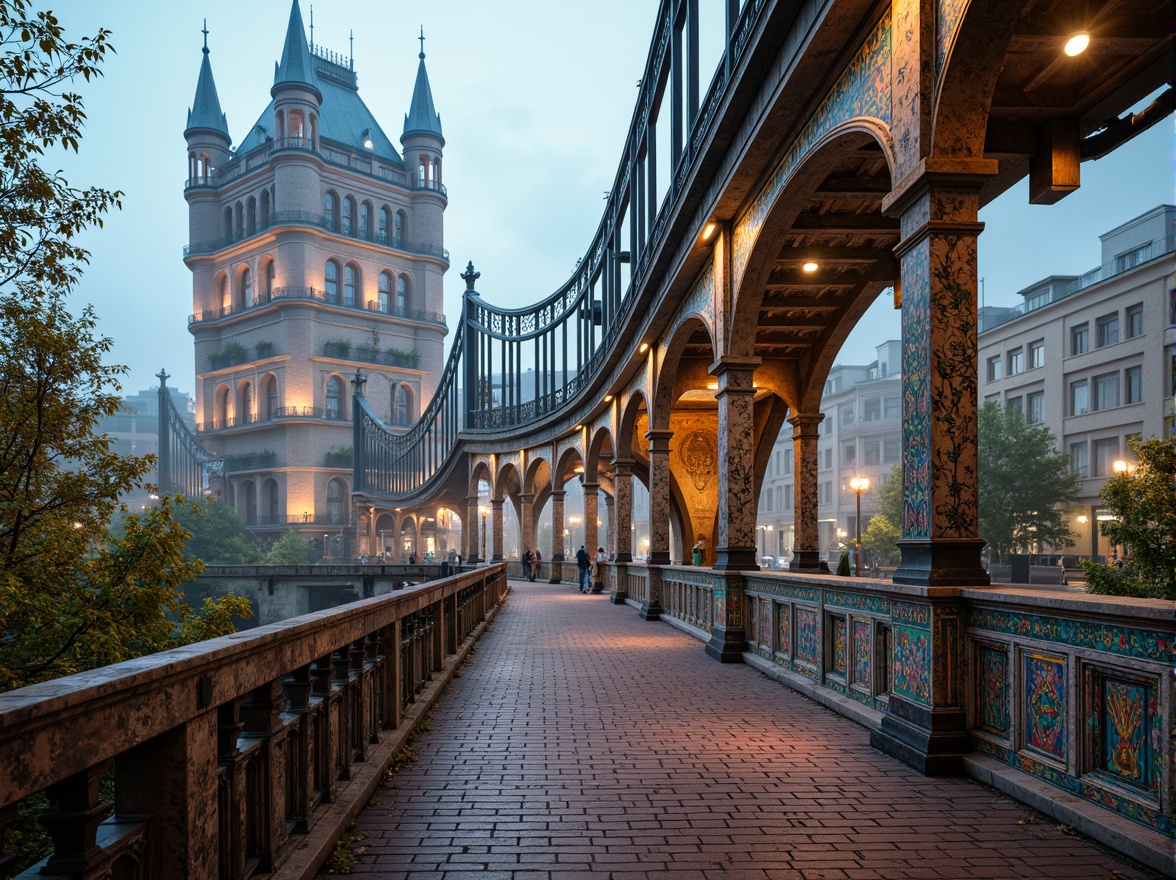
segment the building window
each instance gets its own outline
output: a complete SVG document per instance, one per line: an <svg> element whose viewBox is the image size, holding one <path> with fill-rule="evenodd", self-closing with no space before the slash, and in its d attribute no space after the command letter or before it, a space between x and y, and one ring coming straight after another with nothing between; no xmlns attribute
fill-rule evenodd
<svg viewBox="0 0 1176 880"><path fill-rule="evenodd" d="M324 225L327 230L332 231L335 229L336 219L336 200L333 193L327 192L324 198L324 210L325 216L324 221Z"/></svg>
<svg viewBox="0 0 1176 880"><path fill-rule="evenodd" d="M883 459L884 463L893 463L899 460L901 449L901 444L899 439L888 439L883 441Z"/></svg>
<svg viewBox="0 0 1176 880"><path fill-rule="evenodd" d="M1117 343L1119 340L1119 321L1118 314L1116 313L1098 319L1096 323L1097 331L1097 347L1103 347Z"/></svg>
<svg viewBox="0 0 1176 880"><path fill-rule="evenodd" d="M783 491L783 503L780 510L787 512L793 508L793 488L792 484L786 484L782 487Z"/></svg>
<svg viewBox="0 0 1176 880"><path fill-rule="evenodd" d="M856 461L856 444L848 444L842 447L842 464L848 466L854 465Z"/></svg>
<svg viewBox="0 0 1176 880"><path fill-rule="evenodd" d="M1085 353L1089 350L1089 327L1087 323L1084 323L1071 329L1071 355L1077 355Z"/></svg>
<svg viewBox="0 0 1176 880"><path fill-rule="evenodd" d="M245 382L242 386L241 390L240 415L239 423L244 424L254 421L252 416L253 408L253 392L251 382Z"/></svg>
<svg viewBox="0 0 1176 880"><path fill-rule="evenodd" d="M389 213L388 208L381 208L378 215L378 240L381 242L387 242Z"/></svg>
<svg viewBox="0 0 1176 880"><path fill-rule="evenodd" d="M841 423L844 425L849 425L853 424L855 415L853 405L844 405L841 410Z"/></svg>
<svg viewBox="0 0 1176 880"><path fill-rule="evenodd" d="M1143 308L1141 304L1129 308L1126 312L1126 324L1127 338L1135 338L1142 335L1143 331Z"/></svg>
<svg viewBox="0 0 1176 880"><path fill-rule="evenodd" d="M824 450L823 455L824 464L823 465L824 469L832 469L833 465L833 448Z"/></svg>
<svg viewBox="0 0 1176 880"><path fill-rule="evenodd" d="M1125 403L1130 404L1142 403L1142 369L1139 365L1126 369L1124 380Z"/></svg>
<svg viewBox="0 0 1176 880"><path fill-rule="evenodd" d="M989 358L987 362L987 380L991 382L1002 378L1002 358L998 355Z"/></svg>
<svg viewBox="0 0 1176 880"><path fill-rule="evenodd" d="M1087 478L1088 474L1088 446L1086 442L1082 441L1083 442L1071 443L1069 447L1070 459L1070 469L1078 478L1083 479Z"/></svg>
<svg viewBox="0 0 1176 880"><path fill-rule="evenodd" d="M1119 377L1118 372L1099 375L1092 380L1094 401L1093 399L1093 410L1104 410L1119 406Z"/></svg>
<svg viewBox="0 0 1176 880"><path fill-rule="evenodd" d="M864 411L863 417L865 421L876 421L881 419L881 398L874 397L865 399L863 403Z"/></svg>
<svg viewBox="0 0 1176 880"><path fill-rule="evenodd" d="M277 379L271 376L266 382L266 419L270 420L274 418L278 410L279 405L278 386Z"/></svg>
<svg viewBox="0 0 1176 880"><path fill-rule="evenodd" d="M254 294L254 287L252 271L247 267L243 269L241 277L241 285L242 295L241 308L248 308L253 304Z"/></svg>
<svg viewBox="0 0 1176 880"><path fill-rule="evenodd" d="M344 418L343 397L344 392L342 378L333 375L327 382L326 391L326 406L325 410L326 418L336 420Z"/></svg>
<svg viewBox="0 0 1176 880"><path fill-rule="evenodd" d="M1035 342L1030 343L1028 348L1029 354L1029 358L1028 369L1034 369L1043 367L1045 362L1045 348L1043 339Z"/></svg>
<svg viewBox="0 0 1176 880"><path fill-rule="evenodd" d="M390 275L386 272L382 272L379 277L378 282L378 296L379 300L378 304L380 312L388 313L390 308L391 288L391 280Z"/></svg>
<svg viewBox="0 0 1176 880"><path fill-rule="evenodd" d="M367 240L370 236L372 207L370 203L365 202L360 207L359 230L359 236Z"/></svg>
<svg viewBox="0 0 1176 880"><path fill-rule="evenodd" d="M339 271L338 264L333 261L326 262L324 280L326 300L328 303L337 304L339 295L338 284L338 275Z"/></svg>
<svg viewBox="0 0 1176 880"><path fill-rule="evenodd" d="M276 274L275 262L271 260L266 264L265 275L265 299L267 303L272 299Z"/></svg>
<svg viewBox="0 0 1176 880"><path fill-rule="evenodd" d="M880 441L867 441L864 446L864 464L867 466L875 466L880 464Z"/></svg>
<svg viewBox="0 0 1176 880"><path fill-rule="evenodd" d="M344 268L344 291L343 304L352 308L356 303L356 295L358 283L358 271L350 264Z"/></svg>
<svg viewBox="0 0 1176 880"><path fill-rule="evenodd" d="M1012 376L1023 372L1023 349L1018 349L1008 353L1008 375Z"/></svg>
<svg viewBox="0 0 1176 880"><path fill-rule="evenodd" d="M411 409L410 392L405 386L401 385L396 388L396 397L394 407L394 414L395 424L402 426L409 426L411 417Z"/></svg>
<svg viewBox="0 0 1176 880"><path fill-rule="evenodd" d="M1112 472L1113 461L1119 457L1119 438L1108 438L1094 441L1093 458L1093 476L1098 477L1109 476Z"/></svg>
<svg viewBox="0 0 1176 880"><path fill-rule="evenodd" d="M1011 397L1006 400L1006 408L1011 412L1015 412L1019 414L1023 414L1023 401L1021 396L1014 397Z"/></svg>
<svg viewBox="0 0 1176 880"><path fill-rule="evenodd" d="M1039 424L1044 422L1044 391L1039 391L1028 394L1026 398L1027 406L1027 421L1032 424Z"/></svg>
<svg viewBox="0 0 1176 880"><path fill-rule="evenodd" d="M342 481L336 479L329 482L327 488L327 510L328 518L331 523L339 523L343 521L343 501L345 494L345 487Z"/></svg>
<svg viewBox="0 0 1176 880"><path fill-rule="evenodd" d="M901 398L897 396L884 398L884 419L898 419L901 415Z"/></svg>
<svg viewBox="0 0 1176 880"><path fill-rule="evenodd" d="M782 462L781 473L785 475L791 475L793 468L793 448L790 446L785 448L783 455Z"/></svg>
<svg viewBox="0 0 1176 880"><path fill-rule="evenodd" d="M406 316L408 313L408 286L406 276L398 276L396 283L396 314L400 316Z"/></svg>
<svg viewBox="0 0 1176 880"><path fill-rule="evenodd" d="M1070 383L1070 415L1073 416L1084 414L1089 411L1089 405L1088 384L1086 380L1081 380Z"/></svg>
<svg viewBox="0 0 1176 880"><path fill-rule="evenodd" d="M341 217L341 230L344 235L351 235L355 227L355 202L349 195L343 199L343 207Z"/></svg>
<svg viewBox="0 0 1176 880"><path fill-rule="evenodd" d="M398 211L395 216L394 221L394 244L398 247L402 246L405 234L406 220L404 213L402 211Z"/></svg>

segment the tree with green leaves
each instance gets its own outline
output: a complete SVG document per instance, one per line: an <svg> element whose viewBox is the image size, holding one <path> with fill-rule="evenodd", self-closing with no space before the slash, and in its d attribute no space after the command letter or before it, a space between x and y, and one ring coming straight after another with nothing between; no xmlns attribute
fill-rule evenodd
<svg viewBox="0 0 1176 880"><path fill-rule="evenodd" d="M900 556L900 549L897 542L902 536L901 528L897 526L885 514L879 514L870 518L866 531L862 535L862 546L873 553L889 562L893 561L897 562Z"/></svg>
<svg viewBox="0 0 1176 880"><path fill-rule="evenodd" d="M28 0L0 0L0 531L0 691L129 658L231 630L231 614L248 610L232 598L194 611L183 603L178 586L200 569L182 555L185 530L173 517L177 499L164 498L158 507L124 520L117 538L108 531L125 493L145 486L154 458L117 455L108 436L95 434L97 422L120 408L119 382L126 369L104 363L112 342L95 334L96 318L90 307L72 315L66 301L89 255L75 243L79 232L102 222L102 213L119 205L120 193L94 188L80 191L41 163L54 149L77 150L85 117L82 99L68 86L98 76L108 46L106 30L79 42L69 42L52 12L33 12Z"/></svg>
<svg viewBox="0 0 1176 880"><path fill-rule="evenodd" d="M265 562L271 565L300 565L309 563L309 551L308 544L296 530L289 529L275 542L266 555Z"/></svg>
<svg viewBox="0 0 1176 880"><path fill-rule="evenodd" d="M991 401L980 407L978 423L979 482L979 534L999 557L1018 551L1029 551L1040 545L1059 547L1072 545L1075 536L1068 526L1067 510L1073 503L1078 491L1077 477L1070 470L1068 456L1058 450L1052 432L1044 425L1028 423L1020 410L1008 408Z"/></svg>
<svg viewBox="0 0 1176 880"><path fill-rule="evenodd" d="M177 521L189 534L183 549L184 557L191 561L199 560L206 565L232 565L255 564L260 561L260 555L247 536L245 521L231 506L208 495L203 501L187 506L176 513Z"/></svg>
<svg viewBox="0 0 1176 880"><path fill-rule="evenodd" d="M1109 477L1100 492L1104 506L1115 518L1101 522L1102 532L1114 544L1123 547L1123 566L1107 565L1088 560L1080 562L1086 573L1089 592L1096 593L1176 600L1176 494L1173 489L1176 478L1176 445L1171 440L1129 440L1128 445L1138 461L1135 466Z"/></svg>

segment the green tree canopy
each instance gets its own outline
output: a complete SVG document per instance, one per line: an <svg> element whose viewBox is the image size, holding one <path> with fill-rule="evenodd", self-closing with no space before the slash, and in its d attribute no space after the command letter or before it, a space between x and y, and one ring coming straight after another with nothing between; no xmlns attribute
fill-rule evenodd
<svg viewBox="0 0 1176 880"><path fill-rule="evenodd" d="M883 516L888 519L892 526L898 529L900 536L903 522L903 487L901 466L895 465L887 478L877 489L879 505L879 515Z"/></svg>
<svg viewBox="0 0 1176 880"><path fill-rule="evenodd" d="M265 557L265 563L272 565L296 565L307 564L309 560L308 544L296 530L289 529L275 542Z"/></svg>
<svg viewBox="0 0 1176 880"><path fill-rule="evenodd" d="M202 501L177 511L176 519L189 534L183 549L184 557L191 561L199 560L206 565L225 565L254 564L260 562L260 555L248 539L243 518L234 511L232 507L209 496Z"/></svg>
<svg viewBox="0 0 1176 880"><path fill-rule="evenodd" d="M902 536L901 528L895 525L886 515L880 514L870 518L867 529L862 535L862 546L881 557L889 561L897 561L900 556L900 552L897 542Z"/></svg>
<svg viewBox="0 0 1176 880"><path fill-rule="evenodd" d="M1069 467L1068 456L1057 450L1052 432L1042 425L1028 423L1021 412L987 401L980 409L978 427L979 473L979 534L999 556L1015 551L1031 549L1039 542L1057 547L1072 544L1074 536L1067 524L1066 509L1072 504L1077 493L1077 479Z"/></svg>
<svg viewBox="0 0 1176 880"><path fill-rule="evenodd" d="M1139 462L1132 470L1110 476L1100 493L1105 506L1116 518L1102 523L1102 531L1112 543L1123 547L1125 559L1121 570L1116 566L1083 561L1089 591L1098 593L1169 599L1176 599L1176 495L1173 490L1176 477L1176 445L1171 441L1154 439L1127 442Z"/></svg>

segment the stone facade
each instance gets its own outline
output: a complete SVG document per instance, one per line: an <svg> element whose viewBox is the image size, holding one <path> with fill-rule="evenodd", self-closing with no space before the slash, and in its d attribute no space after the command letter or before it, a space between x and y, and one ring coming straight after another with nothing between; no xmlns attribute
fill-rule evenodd
<svg viewBox="0 0 1176 880"><path fill-rule="evenodd" d="M367 379L367 399L389 426L408 427L433 395L444 361L443 276L449 261L443 246L443 214L448 200L441 176L442 138L421 54L412 110L406 117L402 157L359 98L353 60L308 45L295 1L269 105L234 150L216 96L207 49L185 135L189 149L189 238L184 260L193 273L196 426L206 447L226 458L227 497L253 530L275 535L293 526L318 540L326 529L341 534L327 555L355 555L351 503L351 380L359 370Z"/></svg>

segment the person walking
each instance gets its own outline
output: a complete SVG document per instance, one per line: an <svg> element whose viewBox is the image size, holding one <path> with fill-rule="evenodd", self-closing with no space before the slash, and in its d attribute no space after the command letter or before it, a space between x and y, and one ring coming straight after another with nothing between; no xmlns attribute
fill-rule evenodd
<svg viewBox="0 0 1176 880"><path fill-rule="evenodd" d="M604 581L605 567L608 561L608 558L603 547L599 547L594 560L592 592L602 592L604 588Z"/></svg>
<svg viewBox="0 0 1176 880"><path fill-rule="evenodd" d="M589 580L590 564L590 557L585 547L582 543L576 554L576 558L578 571L578 588L580 593L587 593L590 588Z"/></svg>
<svg viewBox="0 0 1176 880"><path fill-rule="evenodd" d="M531 575L532 569L533 555L531 550L528 546L525 551L522 558L522 562L524 578L528 580L533 580L532 573Z"/></svg>
<svg viewBox="0 0 1176 880"><path fill-rule="evenodd" d="M542 559L541 552L537 547L534 553L534 558L530 581L534 582L537 577L542 577L541 567Z"/></svg>

